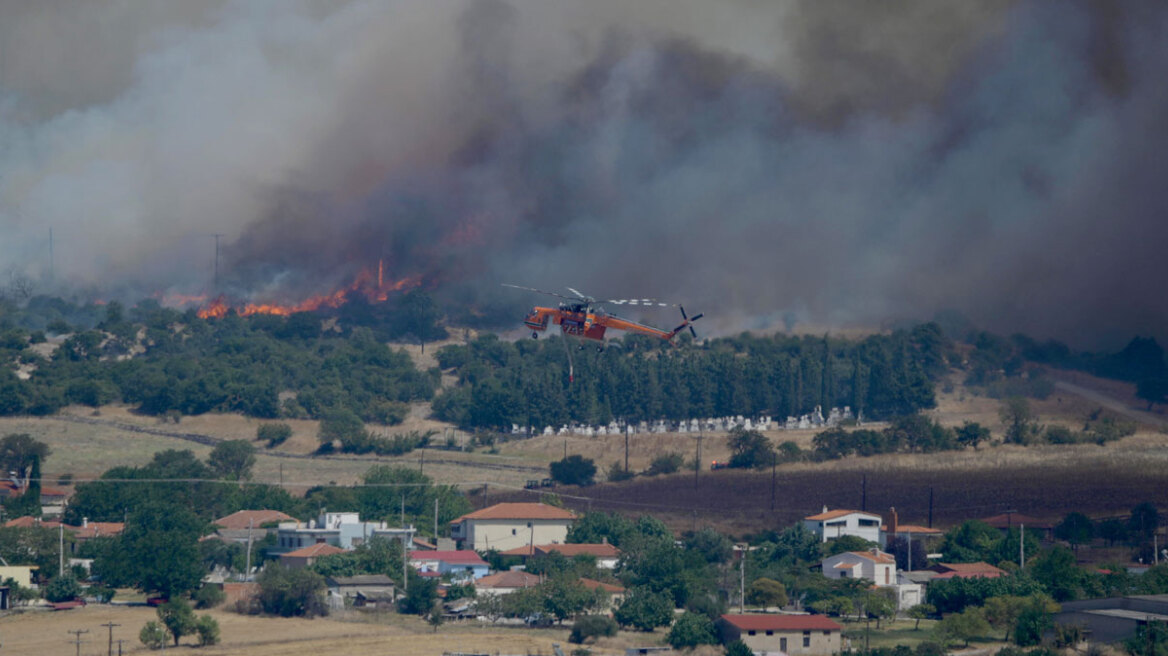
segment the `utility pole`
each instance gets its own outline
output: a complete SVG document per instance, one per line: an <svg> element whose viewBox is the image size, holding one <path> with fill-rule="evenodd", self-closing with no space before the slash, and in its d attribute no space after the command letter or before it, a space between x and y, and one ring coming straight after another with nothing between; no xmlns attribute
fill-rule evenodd
<svg viewBox="0 0 1168 656"><path fill-rule="evenodd" d="M626 474L629 472L629 426L627 422L625 424L625 447L624 470ZM700 445L699 450L700 452Z"/></svg>
<svg viewBox="0 0 1168 656"><path fill-rule="evenodd" d="M59 524L59 576L63 576L64 572L64 561L63 538L63 517L62 520Z"/></svg>
<svg viewBox="0 0 1168 656"><path fill-rule="evenodd" d="M933 520L934 498L934 488L930 486L929 490L928 523L928 527L931 528L933 527Z"/></svg>
<svg viewBox="0 0 1168 656"><path fill-rule="evenodd" d="M246 581L250 580L251 557L253 542L253 536L252 532L254 519L249 519L247 547L245 566L244 579Z"/></svg>
<svg viewBox="0 0 1168 656"><path fill-rule="evenodd" d="M50 280L55 280L55 268L54 247L53 228L49 226L49 239L48 243L49 259L49 274Z"/></svg>
<svg viewBox="0 0 1168 656"><path fill-rule="evenodd" d="M76 655L80 656L80 646L84 641L81 640L80 636L89 632L89 630L69 630L67 633L74 634L75 638L72 642L76 645Z"/></svg>
<svg viewBox="0 0 1168 656"><path fill-rule="evenodd" d="M122 651L122 647L124 640L119 638L116 642L118 643L118 656L122 656L123 652Z"/></svg>
<svg viewBox="0 0 1168 656"><path fill-rule="evenodd" d="M1024 535L1024 523L1020 527L1020 568L1024 569L1025 565Z"/></svg>
<svg viewBox="0 0 1168 656"><path fill-rule="evenodd" d="M772 451L772 467L771 488L770 511L774 513L776 498L776 480L777 458L777 454Z"/></svg>
<svg viewBox="0 0 1168 656"><path fill-rule="evenodd" d="M910 530L907 534L907 566L906 571L912 571L912 534Z"/></svg>
<svg viewBox="0 0 1168 656"><path fill-rule="evenodd" d="M112 632L113 628L121 626L120 624L116 624L111 621L104 624L99 625L109 628L109 633L108 656L112 656L113 652L112 648L113 644ZM119 652L120 650L120 643L119 645Z"/></svg>
<svg viewBox="0 0 1168 656"><path fill-rule="evenodd" d="M435 545L439 537L438 529L439 515L439 499L435 497L434 504L434 533Z"/></svg>
<svg viewBox="0 0 1168 656"><path fill-rule="evenodd" d="M862 475L862 489L861 510L866 512L867 492L867 478L866 473Z"/></svg>
<svg viewBox="0 0 1168 656"><path fill-rule="evenodd" d="M747 545L743 545L740 556L740 614L744 614L744 592L745 588L744 581L745 563L747 552Z"/></svg>

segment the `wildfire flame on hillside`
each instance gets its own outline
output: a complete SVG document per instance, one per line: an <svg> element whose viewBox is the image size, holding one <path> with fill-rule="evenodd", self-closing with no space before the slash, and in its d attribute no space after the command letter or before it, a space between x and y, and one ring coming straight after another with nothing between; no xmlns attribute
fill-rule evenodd
<svg viewBox="0 0 1168 656"><path fill-rule="evenodd" d="M312 296L298 303L284 304L273 302L237 302L222 294L212 298L205 294L197 295L167 294L162 300L163 304L181 306L200 305L197 314L200 318L222 318L232 311L241 316L264 314L287 316L292 314L340 307L353 298L359 296L372 303L386 302L391 294L415 288L421 285L422 279L418 275L387 281L384 276L384 265L379 262L376 272L370 269L363 269L348 285L329 293Z"/></svg>

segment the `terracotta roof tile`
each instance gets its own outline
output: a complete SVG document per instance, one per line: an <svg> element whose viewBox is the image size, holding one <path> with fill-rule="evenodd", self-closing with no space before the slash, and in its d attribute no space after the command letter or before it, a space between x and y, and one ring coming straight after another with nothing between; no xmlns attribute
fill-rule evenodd
<svg viewBox="0 0 1168 656"><path fill-rule="evenodd" d="M7 521L3 526L7 528L27 528L37 526L47 528L56 529L62 524L57 521L47 521L30 516L23 516Z"/></svg>
<svg viewBox="0 0 1168 656"><path fill-rule="evenodd" d="M805 517L806 520L818 521L822 521L834 519L852 514L860 514L872 517L879 517L879 515L863 511L840 509L832 510L814 515Z"/></svg>
<svg viewBox="0 0 1168 656"><path fill-rule="evenodd" d="M484 520L490 519L544 520L575 519L576 515L568 510L541 503L501 503L466 514L456 519L451 523L458 523L468 519Z"/></svg>
<svg viewBox="0 0 1168 656"><path fill-rule="evenodd" d="M216 520L212 523L225 529L240 530L249 528L249 522L251 528L259 528L266 523L284 521L295 521L295 518L276 510L241 510Z"/></svg>
<svg viewBox="0 0 1168 656"><path fill-rule="evenodd" d="M79 527L72 527L66 526L66 530L72 530L76 538L88 539L92 538L113 536L121 534L124 529L124 523L120 522L88 522L87 526Z"/></svg>
<svg viewBox="0 0 1168 656"><path fill-rule="evenodd" d="M495 574L483 577L475 581L475 588L525 588L534 587L540 583L540 577L536 575L523 571L517 570L511 570Z"/></svg>
<svg viewBox="0 0 1168 656"><path fill-rule="evenodd" d="M411 550L409 559L417 561L439 561L457 565L481 565L486 566L487 564L474 550Z"/></svg>
<svg viewBox="0 0 1168 656"><path fill-rule="evenodd" d="M819 630L842 631L842 627L823 615L789 615L767 614L723 614L722 619L742 630L773 630L786 631Z"/></svg>
<svg viewBox="0 0 1168 656"><path fill-rule="evenodd" d="M586 578L580 578L579 581L584 587L591 590L599 588L604 590L612 594L617 594L624 593L627 589L624 587L619 585L607 583Z"/></svg>
<svg viewBox="0 0 1168 656"><path fill-rule="evenodd" d="M890 554L880 551L874 553L871 551L854 551L849 553L874 562L884 564L895 564L895 558Z"/></svg>
<svg viewBox="0 0 1168 656"><path fill-rule="evenodd" d="M281 555L282 558L286 557L291 558L321 557L345 552L345 550L335 546L325 543L316 543Z"/></svg>

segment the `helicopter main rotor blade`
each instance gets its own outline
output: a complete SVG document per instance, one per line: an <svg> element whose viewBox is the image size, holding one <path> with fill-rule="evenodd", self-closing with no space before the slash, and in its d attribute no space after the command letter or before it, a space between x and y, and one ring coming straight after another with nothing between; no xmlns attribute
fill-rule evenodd
<svg viewBox="0 0 1168 656"><path fill-rule="evenodd" d="M557 293L534 288L515 285L511 284L503 283L502 286L512 288L544 294L568 300L576 300L578 299Z"/></svg>
<svg viewBox="0 0 1168 656"><path fill-rule="evenodd" d="M588 303L596 302L594 298L583 294L577 290L570 287L565 287L570 291L578 297L579 299Z"/></svg>
<svg viewBox="0 0 1168 656"><path fill-rule="evenodd" d="M666 303L658 301L655 299L610 299L603 302L618 305L642 306L651 307L677 307L677 304Z"/></svg>

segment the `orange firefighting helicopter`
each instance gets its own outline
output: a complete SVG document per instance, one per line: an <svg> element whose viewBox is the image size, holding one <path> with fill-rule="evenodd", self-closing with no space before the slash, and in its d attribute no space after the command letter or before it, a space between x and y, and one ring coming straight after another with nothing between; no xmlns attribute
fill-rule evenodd
<svg viewBox="0 0 1168 656"><path fill-rule="evenodd" d="M603 302L615 305L670 307L678 307L684 321L670 332L619 317L607 312L597 304L597 299L587 296L572 288L566 288L575 296L570 296L523 286L504 284L503 286L552 296L564 299L556 308L534 306L524 319L524 324L532 330L532 338L538 338L540 332L547 330L549 323L559 324L566 347L568 337L591 340L603 344L607 329L620 330L658 338L672 343L674 336L687 327L695 339L697 337L691 324L705 315L698 314L691 318L687 316L683 307L677 304L662 303L652 299L610 299ZM568 350L570 383L574 378L570 350Z"/></svg>

